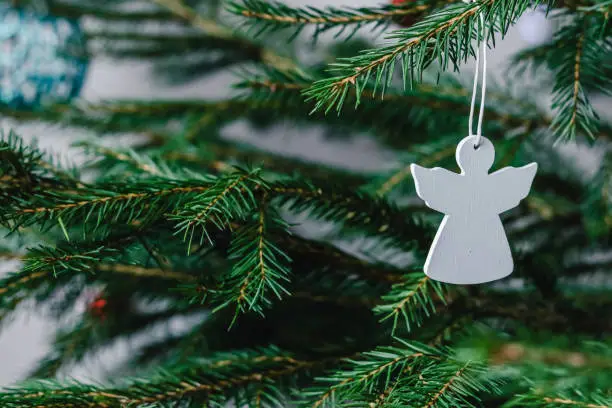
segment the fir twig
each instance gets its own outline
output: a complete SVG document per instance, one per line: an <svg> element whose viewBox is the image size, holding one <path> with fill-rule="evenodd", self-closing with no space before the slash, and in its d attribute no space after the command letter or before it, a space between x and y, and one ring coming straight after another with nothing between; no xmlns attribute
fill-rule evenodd
<svg viewBox="0 0 612 408"><path fill-rule="evenodd" d="M203 17L195 10L181 0L153 0L154 2L187 21L195 27L207 33L218 37L222 39L241 37L231 30ZM266 63L282 71L290 71L296 69L295 63L290 59L280 55L269 49L259 47L262 60ZM254 44L243 38L243 44L247 47L253 47Z"/></svg>
<svg viewBox="0 0 612 408"><path fill-rule="evenodd" d="M555 40L557 47L552 48L550 58L561 62L556 69L555 85L553 91L553 108L557 110L556 114L550 126L561 139L574 139L579 131L583 132L591 138L595 138L598 130L598 115L594 110L587 96L585 87L599 90L609 94L609 89L612 82L605 73L605 66L601 60L600 55L612 52L612 41L601 38L599 30L601 23L596 17L587 16L579 19L572 26L561 31ZM571 44L572 48L568 50L567 44Z"/></svg>
<svg viewBox="0 0 612 408"><path fill-rule="evenodd" d="M256 311L261 313L263 308L268 307L271 301L269 294L271 293L278 299L290 294L286 287L289 280L290 271L289 266L291 259L279 245L272 240L274 230L278 230L283 235L288 234L287 225L270 207L264 194L254 221L241 226L233 238L229 251L231 260L235 263L223 284L222 296L223 302L222 307L236 304L236 312Z"/></svg>
<svg viewBox="0 0 612 408"><path fill-rule="evenodd" d="M231 355L221 353L208 360L201 359L192 361L183 365L159 370L151 379L132 379L127 387L104 388L76 383L65 387L47 382L30 382L20 388L14 387L0 392L0 403L8 407L31 406L58 407L77 406L91 408L107 408L127 405L137 407L151 406L155 404L201 400L217 403L228 397L235 396L241 401L260 388L254 389L250 386L259 385L263 381L294 377L310 369L327 364L329 360L299 360L272 347L256 351L249 351Z"/></svg>
<svg viewBox="0 0 612 408"><path fill-rule="evenodd" d="M557 396L543 395L536 390L530 394L522 395L518 396L505 406L509 408L514 407L553 408L607 408L611 406L612 402L612 398L599 393L594 393L591 395L586 396L579 392L567 393L562 393Z"/></svg>
<svg viewBox="0 0 612 408"><path fill-rule="evenodd" d="M343 33L349 25L353 25L350 31L349 38L364 25L370 23L375 23L379 26L386 26L395 19L400 19L410 16L420 16L435 8L448 3L444 1L438 1L406 5L392 5L380 7L338 8L331 7L323 9L312 7L297 8L281 3L256 0L245 0L241 2L230 3L230 11L247 19L246 23L259 35L265 32L286 28L294 29L297 35L306 25L314 25L318 34L337 27L341 30L339 34Z"/></svg>
<svg viewBox="0 0 612 408"><path fill-rule="evenodd" d="M395 285L390 293L383 297L384 305L377 306L375 310L377 313L385 315L382 320L393 319L393 332L395 332L401 318L410 332L412 325L420 325L424 316L428 316L436 311L433 297L435 296L444 303L445 301L442 284L431 280L428 276L419 271L414 273L408 274L404 277L405 281Z"/></svg>
<svg viewBox="0 0 612 408"><path fill-rule="evenodd" d="M333 109L340 112L350 90L354 88L356 95L356 104L360 103L362 93L369 85L372 78L374 90L379 89L382 96L392 80L396 61L401 58L403 81L406 83L421 75L423 69L437 60L444 70L450 62L456 69L460 61L464 60L473 53L471 42L475 25L480 16L484 16L485 24L496 29L505 34L510 24L514 22L531 3L524 0L503 1L495 0L488 0L467 5L461 4L452 5L431 14L421 21L408 28L391 33L388 38L396 41L386 46L362 52L359 56L343 59L331 66L332 77L315 82L305 93L309 100L316 100L315 109L327 112ZM488 40L488 38L477 38L478 42ZM489 35L493 35L494 30L490 30Z"/></svg>
<svg viewBox="0 0 612 408"><path fill-rule="evenodd" d="M201 244L205 241L212 242L207 229L212 225L219 229L231 227L231 221L243 220L256 206L254 189L265 188L266 184L258 175L258 171L238 171L220 178L213 185L184 206L177 214L172 214L171 219L177 221L177 230L189 244L188 248L192 247L194 239ZM195 239L198 231L199 238Z"/></svg>

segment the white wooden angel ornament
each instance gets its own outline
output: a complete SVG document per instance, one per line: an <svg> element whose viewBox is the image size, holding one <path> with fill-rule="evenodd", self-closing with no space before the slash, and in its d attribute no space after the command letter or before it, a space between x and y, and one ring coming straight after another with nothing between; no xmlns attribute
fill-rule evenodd
<svg viewBox="0 0 612 408"><path fill-rule="evenodd" d="M494 147L488 139L481 137L480 145L475 149L477 136L468 136L460 142L456 152L456 159L461 171L460 175L439 167L430 169L412 163L411 169L415 182L418 196L423 199L428 207L446 214L437 232L427 258L424 268L425 273L434 280L456 284L479 284L503 278L513 272L513 261L508 241L499 214L517 206L521 200L527 196L537 170L537 162L519 168L507 167L488 175L488 171L494 160Z"/></svg>
<svg viewBox="0 0 612 408"><path fill-rule="evenodd" d="M484 28L484 18L480 14L479 37L483 39L483 74L479 118L476 136L472 133L480 51L476 51L476 64L469 122L469 135L460 142L456 151L456 160L461 170L460 174L437 167L430 169L412 163L411 171L415 181L417 194L430 208L446 214L435 237L424 266L425 273L434 280L455 284L477 284L501 279L512 273L514 265L509 244L499 214L516 207L528 194L537 170L537 162L519 168L506 167L489 175L489 170L494 161L494 147L488 139L482 136L482 126L485 100L486 78L486 32Z"/></svg>

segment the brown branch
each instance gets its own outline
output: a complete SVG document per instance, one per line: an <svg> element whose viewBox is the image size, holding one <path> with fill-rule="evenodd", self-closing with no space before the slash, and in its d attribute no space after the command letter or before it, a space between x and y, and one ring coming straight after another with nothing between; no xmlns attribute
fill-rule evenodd
<svg viewBox="0 0 612 408"><path fill-rule="evenodd" d="M414 298L419 292L430 280L429 276L425 275L420 279L416 286L413 289L410 294L400 301L389 315L396 315L402 310L404 306Z"/></svg>
<svg viewBox="0 0 612 408"><path fill-rule="evenodd" d="M232 190L239 184L249 177L249 174L245 174L240 177L230 184L207 205L202 211L197 214L194 219L189 222L188 227L192 227L197 223L201 221L207 217L212 208Z"/></svg>
<svg viewBox="0 0 612 408"><path fill-rule="evenodd" d="M85 200L74 203L61 204L53 207L44 207L30 208L19 210L15 215L21 215L31 213L50 213L67 209L82 207L88 205L94 205L104 203L111 201L128 201L136 198L153 197L173 194L176 193L186 193L206 190L209 187L201 186L195 187L178 187L154 192L132 193L121 194L113 196L101 197L89 200Z"/></svg>
<svg viewBox="0 0 612 408"><path fill-rule="evenodd" d="M377 396L374 402L370 404L370 408L380 408L384 407L385 404L387 399L391 394L397 386L399 377L398 379L394 380L391 385L390 385L381 393Z"/></svg>
<svg viewBox="0 0 612 408"><path fill-rule="evenodd" d="M195 10L184 3L180 0L152 0L156 3L186 21L210 35L223 39L230 39L234 38L232 31L219 25L215 21L207 19L202 16Z"/></svg>
<svg viewBox="0 0 612 408"><path fill-rule="evenodd" d="M105 147L99 146L94 146L93 148L95 152L115 159L115 160L131 164L137 168L147 173L158 176L162 174L160 172L156 167L149 165L145 163L141 163L132 157L124 153L115 151L111 149Z"/></svg>
<svg viewBox="0 0 612 408"><path fill-rule="evenodd" d="M424 353L414 353L412 354L398 357L376 368L364 375L357 378L355 377L350 377L331 387L313 403L312 408L316 408L320 407L340 388L341 388L347 384L355 382L356 384L364 382L380 373L389 367L403 360L408 360L424 356Z"/></svg>
<svg viewBox="0 0 612 408"><path fill-rule="evenodd" d="M433 407L446 391L452 386L453 382L457 380L463 373L467 368L469 364L465 364L462 368L457 371L443 386L433 397L427 404L422 407L425 408L429 408Z"/></svg>
<svg viewBox="0 0 612 408"><path fill-rule="evenodd" d="M118 264L111 264L104 263L100 264L94 264L95 269L105 272L111 272L125 274L140 277L156 277L184 282L192 281L196 280L194 276L180 272L158 268L149 268L136 265Z"/></svg>
<svg viewBox="0 0 612 408"><path fill-rule="evenodd" d="M15 287L26 283L32 280L40 278L47 275L51 273L50 269L45 271L41 271L30 274L25 274L21 277L15 281L5 286L0 288L0 295L4 294Z"/></svg>
<svg viewBox="0 0 612 408"><path fill-rule="evenodd" d="M107 391L95 391L79 394L69 390L60 390L48 392L38 392L21 396L21 399L29 399L40 398L49 394L59 396L76 396L80 395L92 398L97 401L83 401L76 404L62 403L60 407L99 408L106 408L115 407L117 402L125 406L136 406L174 399L180 399L187 395L205 391L212 393L223 393L227 388L242 386L254 382L259 382L264 378L274 378L292 374L300 370L311 368L320 365L328 364L330 359L311 361L302 361L286 356L259 356L251 359L231 359L219 361L210 365L209 369L225 367L235 364L241 364L250 363L255 364L267 362L286 363L289 367L278 369L271 369L260 372L245 375L225 380L219 379L216 384L198 384L182 382L181 387L172 391L161 392L153 396L135 399L118 393L111 393ZM40 407L51 407L54 405L40 405ZM101 399L112 400L115 402L106 402Z"/></svg>
<svg viewBox="0 0 612 408"><path fill-rule="evenodd" d="M391 19L416 14L421 14L434 8L435 4L421 4L408 8L397 8L386 10L380 12L368 14L355 14L350 16L320 17L306 17L282 16L261 12L257 12L250 10L242 10L240 14L244 17L267 21L272 21L280 23L299 24L342 24L363 23Z"/></svg>
<svg viewBox="0 0 612 408"><path fill-rule="evenodd" d="M463 98L468 96L468 91L461 88L445 88L427 84L420 84L416 87L416 91L431 95L434 99L425 97L415 94L402 95L400 94L386 93L382 96L375 96L372 92L363 91L361 96L381 102L397 102L402 101L406 103L426 107L431 109L444 110L456 112L467 112L469 108L468 101L464 102L438 98L445 95L452 97ZM486 116L491 120L498 122L508 128L512 129L522 127L527 130L540 129L548 129L553 122L553 118L543 113L536 116L532 113L539 111L536 105L497 93L494 98L501 102L515 106L522 106L525 110L529 110L531 117L527 118L510 113L500 112L494 109L485 107ZM279 90L300 91L307 88L311 84L301 84L274 82L268 80L248 82L248 86L254 88L265 88L273 92ZM259 107L266 103L266 108L270 109L283 107L278 103L273 100L264 102L258 102ZM602 130L595 136L599 138L612 139L612 134ZM355 95L355 90L351 90L351 94Z"/></svg>
<svg viewBox="0 0 612 408"><path fill-rule="evenodd" d="M585 38L584 31L577 37L576 47L576 51L574 69L574 83L573 87L572 108L572 113L570 121L570 126L575 126L578 110L580 91L581 89L580 82L581 60Z"/></svg>
<svg viewBox="0 0 612 408"><path fill-rule="evenodd" d="M464 88L448 86L443 86L426 83L419 83L414 86L414 92L429 94L435 97L446 96L458 98L467 98L470 94L468 89ZM301 91L306 89L312 84L304 82L297 83L273 81L266 79L259 80L255 79L246 81L245 85L250 88L257 89L267 89L272 93L283 90L292 91ZM526 101L516 99L503 93L487 91L487 98L502 103L507 103L516 106L520 106L526 109L534 109L534 105ZM364 90L361 95L373 100L390 101L405 99L412 102L415 95L402 95L385 93L384 95L377 95L370 91Z"/></svg>
<svg viewBox="0 0 612 408"><path fill-rule="evenodd" d="M12 252L11 252L5 251L7 252L0 252L0 259L3 259L20 261L24 259L24 256L25 255Z"/></svg>
<svg viewBox="0 0 612 408"><path fill-rule="evenodd" d="M258 257L258 267L262 281L266 280L265 279L266 271L266 266L264 260L264 240L265 218L265 203L267 195L268 194L264 193L263 202L260 206L259 212L258 229L258 243L257 247ZM240 288L239 295L236 301L239 306L246 297L246 291L250 282L251 274L254 271L250 271L245 278L243 283Z"/></svg>
<svg viewBox="0 0 612 408"><path fill-rule="evenodd" d="M209 34L221 39L229 39L239 41L244 44L242 48L249 48L257 50L263 62L268 64L282 71L288 71L297 69L296 63L289 58L282 56L271 50L260 46L251 42L247 39L236 36L234 31L220 25L214 21L207 19L202 16L195 10L187 5L181 0L152 0L157 4L165 8L186 21L195 27Z"/></svg>
<svg viewBox="0 0 612 408"><path fill-rule="evenodd" d="M469 9L445 22L439 26L423 35L398 46L389 53L373 61L365 66L355 68L356 74L343 78L330 86L338 90L350 84L355 84L356 80L362 73L366 73L396 58L396 56L430 39L435 37L440 33L451 27L455 26L459 21L470 18L474 15L482 8L489 6L498 0L488 0L475 7ZM456 27L451 30L451 33L457 30Z"/></svg>
<svg viewBox="0 0 612 408"><path fill-rule="evenodd" d="M572 400L564 398L560 398L544 397L543 400L547 403L573 406L583 408L611 408L607 405L601 405Z"/></svg>
<svg viewBox="0 0 612 408"><path fill-rule="evenodd" d="M259 382L265 378L271 379L293 374L301 370L312 368L319 365L323 365L329 362L325 360L315 361L302 361L292 359L287 361L291 366L281 369L270 369L225 380L218 380L216 384L202 384L182 383L183 387L174 391L169 391L161 393L151 397L146 397L139 399L132 399L125 397L120 398L121 402L136 406L147 403L153 403L170 399L177 399L185 397L186 395L193 394L204 391L211 393L222 393L227 389L246 385L250 383Z"/></svg>

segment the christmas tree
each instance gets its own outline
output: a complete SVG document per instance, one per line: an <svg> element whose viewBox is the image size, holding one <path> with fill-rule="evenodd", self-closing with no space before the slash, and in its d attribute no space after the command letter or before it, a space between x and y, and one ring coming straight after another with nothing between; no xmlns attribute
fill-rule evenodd
<svg viewBox="0 0 612 408"><path fill-rule="evenodd" d="M108 0L12 0L12 8L83 23L88 55L151 61L159 80L182 83L222 72L232 72L232 88L227 97L162 100L56 101L25 107L3 102L1 115L20 121L41 122L83 133L80 146L89 157L84 166L67 166L7 128L1 139L2 258L19 260L20 267L0 280L0 319L7 320L17 311L35 305L58 319L51 352L36 365L28 379L0 391L1 408L306 407L612 407L612 294L610 264L612 163L608 150L612 131L590 102L612 90L612 37L609 0L561 0L547 5L525 0L480 0L473 2L426 0L395 1L370 7L297 7L266 0ZM466 136L472 89L459 75L484 43L491 52L518 19L538 5L557 23L553 39L513 56L508 84L488 84L483 133L496 147L494 169L536 162L540 166L529 196L502 217L514 259L514 272L507 279L480 285L452 285L435 281L423 273L423 264L442 217L417 198L409 164L454 169L456 144ZM228 130L265 134L281 126L298 139L315 127L326 131L325 144L350 143L364 133L393 156L386 168L368 169L356 162L346 166L240 142ZM71 368L119 341L137 339L126 361L98 383L66 378ZM577 144L597 159L594 174L562 146ZM137 142L121 147L118 136L135 134ZM178 319L184 321L183 329L158 331ZM87 308L74 313L88 292ZM547 104L534 97L549 92Z"/></svg>

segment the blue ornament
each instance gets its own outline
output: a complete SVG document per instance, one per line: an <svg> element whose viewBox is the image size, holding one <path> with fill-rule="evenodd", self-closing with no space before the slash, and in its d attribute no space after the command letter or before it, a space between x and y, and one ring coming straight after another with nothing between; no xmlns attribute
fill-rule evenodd
<svg viewBox="0 0 612 408"><path fill-rule="evenodd" d="M79 95L83 84L87 67L85 36L78 23L74 20L46 15L40 15L26 10L13 8L5 5L0 5L0 105L7 105L13 108L35 108L46 102L66 102Z"/></svg>

